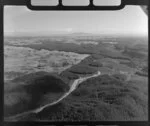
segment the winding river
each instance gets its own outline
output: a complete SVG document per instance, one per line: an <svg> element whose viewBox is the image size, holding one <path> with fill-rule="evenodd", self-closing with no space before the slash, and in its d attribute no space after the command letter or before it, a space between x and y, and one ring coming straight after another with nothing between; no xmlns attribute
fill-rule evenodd
<svg viewBox="0 0 150 126"><path fill-rule="evenodd" d="M60 102L73 92L78 86L80 84L88 79L96 77L102 74L101 73L99 70L96 74L89 76L85 77L81 77L73 81L73 82L70 87L69 91L67 92L63 95L57 100L51 103L45 105L34 110L29 111L18 114L17 115L6 118L6 120L14 120L16 118L24 116L28 114L33 114L31 113L36 114L42 111L46 108L57 104Z"/></svg>

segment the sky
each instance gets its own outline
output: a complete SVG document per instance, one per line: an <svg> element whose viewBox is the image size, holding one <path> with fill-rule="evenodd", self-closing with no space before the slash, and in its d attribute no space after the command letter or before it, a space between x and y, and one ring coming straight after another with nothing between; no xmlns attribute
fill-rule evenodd
<svg viewBox="0 0 150 126"><path fill-rule="evenodd" d="M4 33L7 35L14 35L19 33L38 34L42 35L47 34L60 34L77 33L79 32L97 34L113 34L134 35L147 35L148 33L148 18L147 16L142 10L139 6L126 6L124 9L115 11L34 11L30 10L25 6L5 6L4 9Z"/></svg>

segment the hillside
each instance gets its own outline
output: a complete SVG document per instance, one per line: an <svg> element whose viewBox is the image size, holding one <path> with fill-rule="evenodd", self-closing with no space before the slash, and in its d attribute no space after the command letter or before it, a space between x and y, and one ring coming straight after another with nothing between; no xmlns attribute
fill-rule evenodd
<svg viewBox="0 0 150 126"><path fill-rule="evenodd" d="M102 76L95 78L90 79L83 83L68 97L65 100L58 104L49 108L48 108L40 113L35 117L32 118L38 120L40 120L38 119L56 121L54 120L63 121L104 121L129 120L147 120L147 110L148 106L147 99L148 99L146 95L147 94L147 90L143 90L139 84L134 80L127 82L123 82L121 78L116 78L116 74L115 76L102 75ZM144 85L146 85L147 84L143 81L140 82Z"/></svg>
<svg viewBox="0 0 150 126"><path fill-rule="evenodd" d="M5 93L4 97L5 101L4 102L5 116L12 115L23 112L29 110L34 109L40 106L53 101L57 99L63 94L67 91L69 90L69 86L66 84L64 82L61 78L56 75L50 74L46 72L36 72L38 73L34 73L22 76L17 78L12 81L5 84Z"/></svg>

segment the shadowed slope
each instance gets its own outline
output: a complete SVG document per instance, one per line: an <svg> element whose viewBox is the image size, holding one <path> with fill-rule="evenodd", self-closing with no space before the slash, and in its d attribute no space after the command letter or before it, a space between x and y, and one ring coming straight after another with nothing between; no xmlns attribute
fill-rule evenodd
<svg viewBox="0 0 150 126"><path fill-rule="evenodd" d="M14 79L12 82L5 84L5 92L6 90L4 97L5 97L4 101L5 107L4 113L5 111L5 116L15 115L16 114L29 110L34 109L44 104L45 100L47 102L52 102L52 101L57 99L68 90L69 90L69 86L66 84L65 84L63 80L56 75L54 75L44 72L39 72L30 74ZM15 86L10 86L13 85Z"/></svg>

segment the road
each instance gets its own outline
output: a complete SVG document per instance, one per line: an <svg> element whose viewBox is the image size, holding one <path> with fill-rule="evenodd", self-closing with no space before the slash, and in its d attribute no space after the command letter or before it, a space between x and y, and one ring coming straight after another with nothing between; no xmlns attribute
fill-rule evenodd
<svg viewBox="0 0 150 126"><path fill-rule="evenodd" d="M101 76L101 72L99 70L97 73L91 76L85 77L81 77L78 79L74 80L71 86L70 87L69 91L67 92L57 100L53 102L43 106L34 110L29 111L21 113L11 117L6 118L6 120L12 120L18 117L24 116L28 114L35 113L36 114L42 111L46 108L57 104L60 102L73 92L78 86L80 84L88 79L99 76L100 74Z"/></svg>

